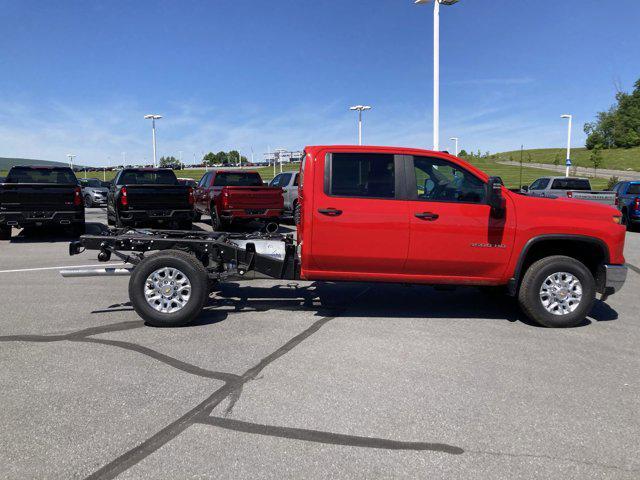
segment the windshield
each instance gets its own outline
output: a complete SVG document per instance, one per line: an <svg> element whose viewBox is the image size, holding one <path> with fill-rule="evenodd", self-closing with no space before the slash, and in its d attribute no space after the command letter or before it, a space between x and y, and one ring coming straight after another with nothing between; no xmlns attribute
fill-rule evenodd
<svg viewBox="0 0 640 480"><path fill-rule="evenodd" d="M119 178L117 184L122 185L178 185L178 181L173 171L169 170L125 170Z"/></svg>
<svg viewBox="0 0 640 480"><path fill-rule="evenodd" d="M249 187L262 186L263 184L260 175L257 173L248 173L241 172L237 173L220 173L216 175L214 182L214 186L245 186Z"/></svg>
<svg viewBox="0 0 640 480"><path fill-rule="evenodd" d="M13 167L10 171L6 179L6 183L40 183L63 184L78 184L78 180L73 172L70 168L44 168L22 167Z"/></svg>
<svg viewBox="0 0 640 480"><path fill-rule="evenodd" d="M83 186L87 187L96 188L101 188L104 186L102 182L97 179L81 179L80 182Z"/></svg>
<svg viewBox="0 0 640 480"><path fill-rule="evenodd" d="M586 179L576 179L567 178L563 179L554 179L551 189L566 190L583 190L581 191L591 190L590 182Z"/></svg>

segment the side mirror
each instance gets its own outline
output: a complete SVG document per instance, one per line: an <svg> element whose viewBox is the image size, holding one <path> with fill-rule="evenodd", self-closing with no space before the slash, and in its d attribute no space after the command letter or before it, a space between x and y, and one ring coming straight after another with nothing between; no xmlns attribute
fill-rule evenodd
<svg viewBox="0 0 640 480"><path fill-rule="evenodd" d="M494 217L500 218L504 215L506 207L506 202L502 194L503 182L500 177L490 177L486 186L487 191L486 193L487 203L491 208L491 212Z"/></svg>
<svg viewBox="0 0 640 480"><path fill-rule="evenodd" d="M521 187L521 191L526 193L529 192L529 186L525 185L524 185Z"/></svg>

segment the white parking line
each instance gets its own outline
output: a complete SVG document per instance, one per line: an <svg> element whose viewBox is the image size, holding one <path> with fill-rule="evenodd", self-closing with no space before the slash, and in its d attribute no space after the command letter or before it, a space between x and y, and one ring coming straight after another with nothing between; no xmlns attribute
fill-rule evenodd
<svg viewBox="0 0 640 480"><path fill-rule="evenodd" d="M65 269L78 268L101 267L112 267L125 266L125 264L119 263L100 263L102 264L84 265L74 265L62 266L48 267L30 268L22 269L4 270L0 270L0 273L9 273L26 272L39 271L50 270Z"/></svg>

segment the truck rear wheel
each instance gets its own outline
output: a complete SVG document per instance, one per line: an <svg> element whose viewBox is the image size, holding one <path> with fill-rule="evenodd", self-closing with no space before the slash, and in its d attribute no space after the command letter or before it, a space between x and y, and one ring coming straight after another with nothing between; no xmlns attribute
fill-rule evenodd
<svg viewBox="0 0 640 480"><path fill-rule="evenodd" d="M0 226L0 240L9 240L11 239L12 231L12 227L10 226L9 226L4 225Z"/></svg>
<svg viewBox="0 0 640 480"><path fill-rule="evenodd" d="M583 323L592 306L595 299L595 281L592 274L585 265L573 258L565 256L550 256L533 263L526 272L522 281L518 296L520 306L524 313L533 321L543 326L555 328L565 328L574 327Z"/></svg>
<svg viewBox="0 0 640 480"><path fill-rule="evenodd" d="M135 311L148 325L159 327L178 327L188 324L200 314L208 297L209 285L207 273L202 263L190 254L176 250L166 250L143 259L134 269L130 278L129 287L129 296Z"/></svg>

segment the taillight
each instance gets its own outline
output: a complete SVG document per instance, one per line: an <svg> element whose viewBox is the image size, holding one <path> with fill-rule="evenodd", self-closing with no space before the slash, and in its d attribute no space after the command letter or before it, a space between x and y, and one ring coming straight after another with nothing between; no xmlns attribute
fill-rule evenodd
<svg viewBox="0 0 640 480"><path fill-rule="evenodd" d="M74 201L73 199L74 206L80 206L82 203L81 191L81 187L77 186L75 187L74 196Z"/></svg>
<svg viewBox="0 0 640 480"><path fill-rule="evenodd" d="M120 195L120 204L125 207L128 206L128 201L127 190L126 186L124 186L121 188Z"/></svg>
<svg viewBox="0 0 640 480"><path fill-rule="evenodd" d="M189 205L193 205L194 203L194 194L193 189L192 187L188 187L188 201Z"/></svg>
<svg viewBox="0 0 640 480"><path fill-rule="evenodd" d="M573 196L573 192L571 191L567 191L567 196L568 198L572 198Z"/></svg>
<svg viewBox="0 0 640 480"><path fill-rule="evenodd" d="M636 197L635 199L634 206L634 210L640 210L640 197Z"/></svg>
<svg viewBox="0 0 640 480"><path fill-rule="evenodd" d="M228 209L229 207L229 192L225 190L222 193L222 208L224 209Z"/></svg>

